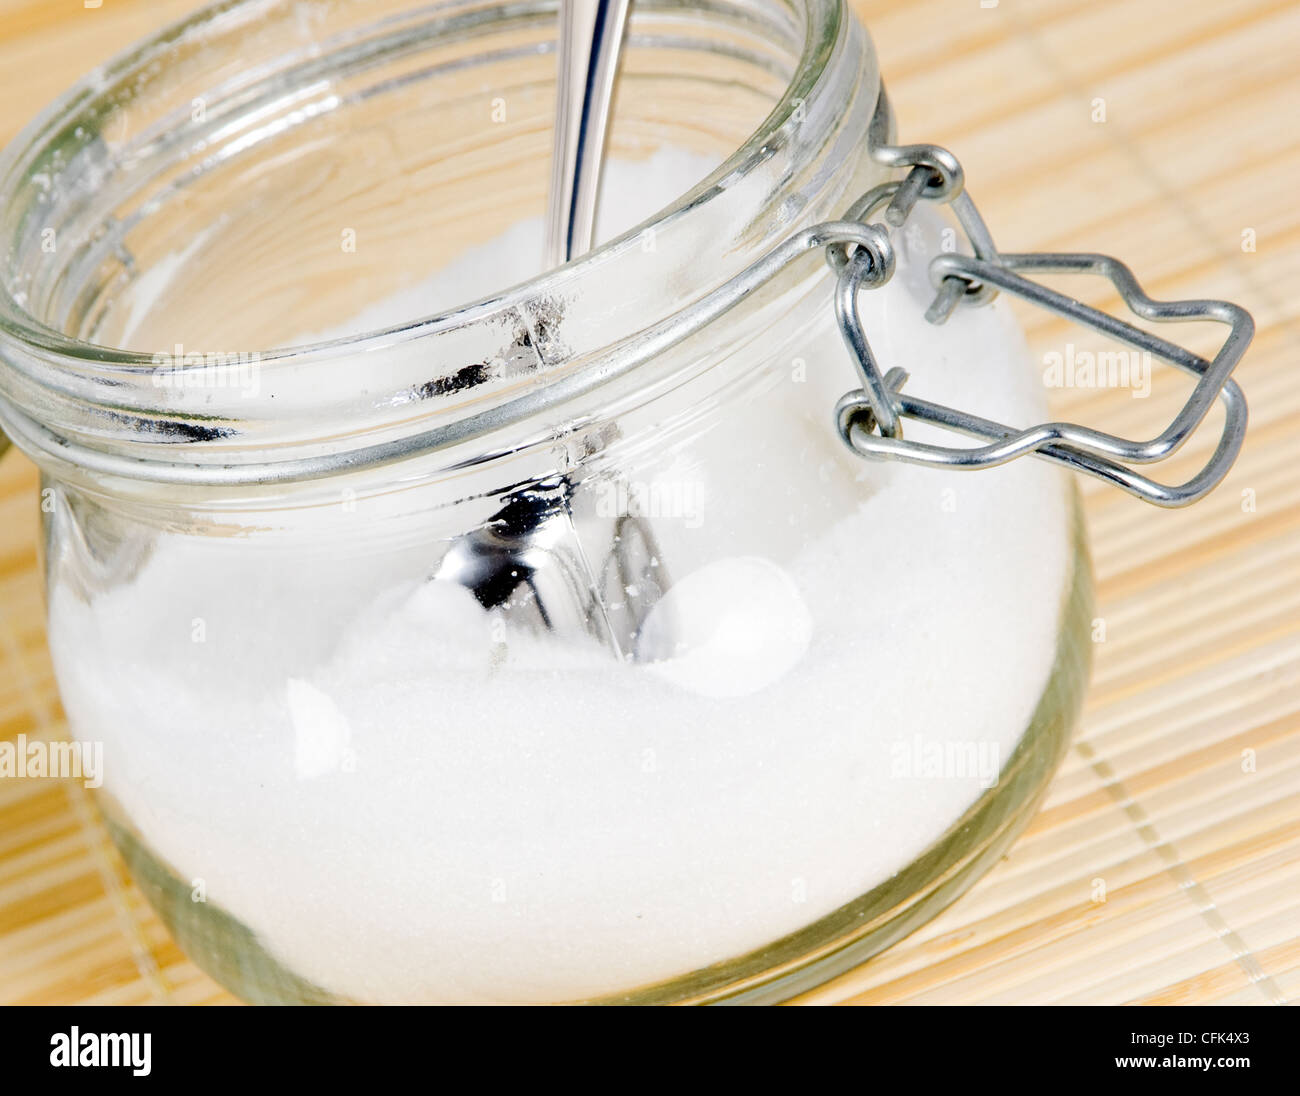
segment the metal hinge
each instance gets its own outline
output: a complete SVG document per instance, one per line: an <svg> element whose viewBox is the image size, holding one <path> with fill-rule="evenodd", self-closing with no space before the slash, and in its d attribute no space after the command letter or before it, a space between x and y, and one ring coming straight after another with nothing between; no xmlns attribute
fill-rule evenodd
<svg viewBox="0 0 1300 1096"><path fill-rule="evenodd" d="M889 108L882 88L872 125L872 156L888 166L909 168L906 177L874 187L845 214L845 221L865 223L883 206L883 224L870 224L867 242L829 244L826 259L839 272L834 303L838 322L863 384L845 395L836 405L836 424L845 443L858 455L951 469L979 469L999 465L1029 453L1112 483L1153 504L1176 508L1203 497L1226 476L1242 445L1248 416L1244 396L1230 375L1252 339L1255 324L1247 311L1231 303L1212 300L1157 302L1145 294L1127 266L1110 256L1082 253L1001 254L965 188L961 165L947 150L931 144L896 146L876 140L888 134ZM891 278L896 260L890 234L903 226L920 200L950 205L974 254L947 253L932 259L929 272L937 294L925 318L942 325L958 307L984 303L1003 291L1065 316L1196 376L1194 390L1167 428L1151 440L1135 441L1072 423L1048 422L1020 430L901 392L908 375L897 367L882 375L870 348L857 307L859 290L881 286ZM1099 274L1111 280L1135 315L1155 322L1212 321L1229 325L1229 334L1212 360L1040 284L1024 274ZM1202 422L1216 398L1224 402L1225 420L1219 443L1209 460L1194 477L1179 485L1161 484L1132 468L1162 460L1176 452ZM902 420L918 419L983 441L975 446L925 444L903 438Z"/></svg>

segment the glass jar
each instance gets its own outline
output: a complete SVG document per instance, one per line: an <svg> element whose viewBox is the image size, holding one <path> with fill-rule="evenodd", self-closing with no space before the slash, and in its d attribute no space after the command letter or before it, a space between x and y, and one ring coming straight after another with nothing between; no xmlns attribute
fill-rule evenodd
<svg viewBox="0 0 1300 1096"><path fill-rule="evenodd" d="M815 253L736 293L736 276L799 229L834 218L890 173L866 151L881 84L867 36L839 0L725 0L696 7L637 0L615 118L599 248L562 269L540 269L554 86L555 2L234 1L209 7L93 74L35 121L0 160L0 425L41 465L50 648L72 733L103 748L102 812L134 878L192 959L245 1000L263 1002L646 1002L783 999L850 967L908 933L971 885L1027 821L1066 744L1087 672L1090 576L1073 491L1054 464L1022 461L975 476L858 459L838 438L831 411L854 377L830 304L834 275ZM881 362L906 365L919 391L1002 422L1041 421L1040 381L1005 305L962 309L942 328L925 323L928 260L950 243L950 221L920 209L898 241L898 276L860 305Z"/></svg>

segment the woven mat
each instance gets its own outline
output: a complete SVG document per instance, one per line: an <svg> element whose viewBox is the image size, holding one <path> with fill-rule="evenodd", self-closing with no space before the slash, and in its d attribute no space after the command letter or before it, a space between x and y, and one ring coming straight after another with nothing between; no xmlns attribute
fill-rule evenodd
<svg viewBox="0 0 1300 1096"><path fill-rule="evenodd" d="M1300 115L1300 7L1291 1L1222 3L1218 0L858 0L876 40L904 137L953 147L1000 244L1009 249L1100 250L1127 258L1153 297L1222 296L1251 308L1260 332L1238 375L1250 402L1253 425L1237 469L1212 497L1188 511L1163 513L1091 483L1084 488L1099 588L1096 670L1082 728L1042 810L1002 863L949 911L885 954L804 998L814 1002L1162 1002L1279 1003L1300 997L1300 382L1295 372L1300 294L1300 210L1286 181L1300 157L1294 122ZM132 885L80 785L0 779L0 1002L228 1002L232 1000L183 957ZM0 140L7 141L37 108L97 61L195 5L187 0L111 0L95 10L41 0L0 0ZM34 468L14 452L0 461L0 738L65 733L41 622ZM1158 370L1149 399L1126 390L1053 392L1055 413L1148 437L1166 423L1186 388ZM1076 338L1061 321L1027 314L1026 327L1039 354ZM1104 287L1070 284L1098 305L1115 307ZM1209 451L1195 441L1180 472Z"/></svg>

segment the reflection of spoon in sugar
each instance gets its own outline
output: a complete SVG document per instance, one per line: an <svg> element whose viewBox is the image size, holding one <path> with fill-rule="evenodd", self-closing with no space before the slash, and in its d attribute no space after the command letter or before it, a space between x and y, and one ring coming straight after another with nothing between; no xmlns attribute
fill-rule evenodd
<svg viewBox="0 0 1300 1096"><path fill-rule="evenodd" d="M638 651L652 651L654 660L637 658L649 662L648 669L689 692L717 698L739 697L755 693L778 681L802 659L812 640L812 617L797 586L784 569L761 556L728 557L703 566L676 583L651 610L638 637Z"/></svg>

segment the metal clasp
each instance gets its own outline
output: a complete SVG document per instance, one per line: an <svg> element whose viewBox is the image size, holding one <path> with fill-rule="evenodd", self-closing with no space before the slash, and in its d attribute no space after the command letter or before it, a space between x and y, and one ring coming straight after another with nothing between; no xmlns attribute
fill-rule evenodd
<svg viewBox="0 0 1300 1096"><path fill-rule="evenodd" d="M999 465L1030 453L1114 484L1153 504L1168 507L1184 506L1204 496L1224 478L1241 448L1248 418L1244 395L1230 375L1253 337L1254 321L1243 308L1220 300L1161 302L1149 298L1125 264L1104 255L1064 253L1005 254L998 252L979 212L964 189L963 169L950 153L936 145L887 145L889 110L883 89L872 125L873 157L889 166L910 167L907 177L873 188L849 209L845 220L864 221L883 205L885 223L867 244L828 246L827 259L839 272L834 306L841 331L863 383L836 404L836 425L845 443L858 455L953 469L980 469ZM960 305L982 305L1001 290L1066 317L1192 374L1197 380L1190 396L1168 427L1153 439L1135 441L1073 423L1048 422L1020 430L901 392L908 375L899 368L882 375L870 348L856 304L859 290L883 285L893 273L894 257L887 230L901 227L921 200L949 203L975 254L945 254L934 258L929 269L937 297L925 314L930 323L944 323ZM1229 334L1212 360L1040 284L1024 274L1099 274L1111 280L1135 315L1154 322L1218 321L1229 326ZM1130 467L1162 461L1176 452L1200 425L1216 398L1224 403L1225 423L1217 448L1199 472L1181 485L1161 484ZM902 419L918 419L984 441L977 446L946 446L914 442L903 438Z"/></svg>

